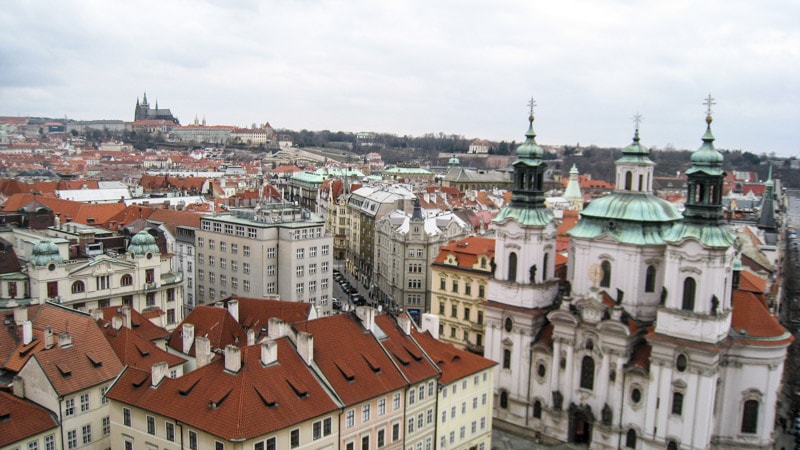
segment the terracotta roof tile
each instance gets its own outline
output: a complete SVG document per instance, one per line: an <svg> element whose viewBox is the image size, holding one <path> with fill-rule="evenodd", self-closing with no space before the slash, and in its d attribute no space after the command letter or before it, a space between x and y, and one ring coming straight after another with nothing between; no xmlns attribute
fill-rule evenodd
<svg viewBox="0 0 800 450"><path fill-rule="evenodd" d="M494 361L483 357L457 348L451 344L443 342L433 338L429 332L421 332L412 328L412 335L419 344L438 366L441 372L440 383L445 384L449 384L453 382L480 372L498 364Z"/></svg>
<svg viewBox="0 0 800 450"><path fill-rule="evenodd" d="M208 338L212 349L220 349L230 344L239 346L246 345L247 339L246 333L240 324L231 316L226 308L204 305L200 305L195 308L173 331L168 341L168 346L179 351L183 348L182 334L183 324L189 323L194 325L194 333L196 337L204 336ZM195 354L195 345L193 344L189 352L190 356Z"/></svg>
<svg viewBox="0 0 800 450"><path fill-rule="evenodd" d="M261 345L246 346L241 349L242 366L240 372L234 373L225 370L224 358L219 358L207 365L176 379L164 378L156 388L151 388L150 373L129 368L121 375L107 395L112 399L169 417L227 440L249 439L273 432L337 410L337 405L313 375L286 338L276 340L278 362L264 366L260 361Z"/></svg>
<svg viewBox="0 0 800 450"><path fill-rule="evenodd" d="M733 312L731 322L732 333L737 343L761 346L768 346L787 345L793 341L793 337L766 308L753 293L738 290L733 292L732 300Z"/></svg>
<svg viewBox="0 0 800 450"><path fill-rule="evenodd" d="M398 364L399 369L404 373L409 382L413 384L432 377L439 376L439 369L429 361L413 339L402 331L395 319L388 315L384 314L375 318L377 324L386 335L387 339L381 339L380 343L395 360Z"/></svg>
<svg viewBox="0 0 800 450"><path fill-rule="evenodd" d="M14 443L20 443L35 435L58 428L57 420L48 410L29 401L17 397L7 391L0 391L0 447L10 447Z"/></svg>

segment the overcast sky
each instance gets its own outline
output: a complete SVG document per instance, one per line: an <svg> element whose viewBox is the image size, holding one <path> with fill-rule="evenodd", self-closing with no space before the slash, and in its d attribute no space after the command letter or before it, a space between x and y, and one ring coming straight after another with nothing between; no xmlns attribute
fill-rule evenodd
<svg viewBox="0 0 800 450"><path fill-rule="evenodd" d="M0 11L0 114L132 121L136 99L146 91L150 103L171 109L184 125L205 116L208 124L247 126L268 121L275 128L345 131L371 131L418 135L430 132L520 142L526 130L529 98L536 98L535 127L538 143L625 146L632 140L634 113L642 113L641 142L654 147L698 148L705 128L703 99L710 94L715 98L713 130L717 147L790 156L800 154L800 5L796 1L686 0L652 1L497 1L280 0L276 1L6 1Z"/></svg>

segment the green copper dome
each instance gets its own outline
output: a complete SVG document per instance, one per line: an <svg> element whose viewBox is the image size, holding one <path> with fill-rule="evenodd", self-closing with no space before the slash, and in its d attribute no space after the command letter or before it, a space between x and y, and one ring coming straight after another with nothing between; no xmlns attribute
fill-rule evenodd
<svg viewBox="0 0 800 450"><path fill-rule="evenodd" d="M533 117L532 113L529 117L529 128L526 133L526 139L524 143L518 147L516 152L518 159L531 159L540 160L544 153L543 148L537 144L535 140L536 134L533 128L534 115Z"/></svg>
<svg viewBox="0 0 800 450"><path fill-rule="evenodd" d="M33 248L30 262L37 266L44 266L51 262L62 263L64 262L63 258L60 253L56 244L48 240L44 240L37 243Z"/></svg>
<svg viewBox="0 0 800 450"><path fill-rule="evenodd" d="M650 165L655 165L649 157L650 150L640 143L639 130L640 129L636 128L634 137L632 143L623 149L621 158L617 160L617 163L632 163Z"/></svg>
<svg viewBox="0 0 800 450"><path fill-rule="evenodd" d="M705 172L712 175L715 175L721 172L721 168L724 157L720 152L716 151L713 144L714 138L710 128L712 120L711 116L707 115L706 119L707 127L706 131L702 138L703 142L700 148L692 154L691 159L693 167L687 171L687 174L698 172Z"/></svg>
<svg viewBox="0 0 800 450"><path fill-rule="evenodd" d="M132 252L136 255L144 255L149 252L154 253L161 253L157 245L154 237L145 230L142 230L132 237L127 251Z"/></svg>
<svg viewBox="0 0 800 450"><path fill-rule="evenodd" d="M456 166L460 165L460 160L454 155L449 159L448 164L448 166Z"/></svg>
<svg viewBox="0 0 800 450"><path fill-rule="evenodd" d="M609 220L622 220L636 222L672 222L680 219L681 215L672 204L651 194L637 193L622 193L618 192L591 201L588 207L582 212L580 216Z"/></svg>

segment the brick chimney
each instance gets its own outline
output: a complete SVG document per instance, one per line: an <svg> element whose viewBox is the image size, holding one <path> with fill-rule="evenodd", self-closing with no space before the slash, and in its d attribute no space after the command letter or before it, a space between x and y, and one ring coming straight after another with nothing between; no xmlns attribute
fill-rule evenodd
<svg viewBox="0 0 800 450"><path fill-rule="evenodd" d="M163 379L167 375L169 368L167 361L163 361L158 363L153 364L151 368L151 383L153 387L158 386Z"/></svg>
<svg viewBox="0 0 800 450"><path fill-rule="evenodd" d="M194 341L194 325L189 323L184 323L182 329L182 350L184 354L188 354Z"/></svg>
<svg viewBox="0 0 800 450"><path fill-rule="evenodd" d="M213 358L213 354L211 350L210 340L206 337L198 337L195 341L195 350L196 364L198 369L210 363Z"/></svg>
<svg viewBox="0 0 800 450"><path fill-rule="evenodd" d="M225 347L224 352L224 358L225 370L229 372L236 373L240 371L242 365L241 356L241 350L237 347L230 344Z"/></svg>
<svg viewBox="0 0 800 450"><path fill-rule="evenodd" d="M262 341L261 346L261 363L266 366L273 363L277 361L277 341L270 339Z"/></svg>
<svg viewBox="0 0 800 450"><path fill-rule="evenodd" d="M237 323L239 322L239 304L238 300L230 300L228 303L227 307L230 314Z"/></svg>
<svg viewBox="0 0 800 450"><path fill-rule="evenodd" d="M303 360L307 365L311 365L313 361L313 335L309 333L305 332L298 332L296 339L297 352L298 352Z"/></svg>
<svg viewBox="0 0 800 450"><path fill-rule="evenodd" d="M285 322L279 318L271 317L268 323L268 337L271 339L277 339L286 336Z"/></svg>
<svg viewBox="0 0 800 450"><path fill-rule="evenodd" d="M27 345L31 343L33 338L32 329L32 322L28 320L25 320L22 325L23 345Z"/></svg>

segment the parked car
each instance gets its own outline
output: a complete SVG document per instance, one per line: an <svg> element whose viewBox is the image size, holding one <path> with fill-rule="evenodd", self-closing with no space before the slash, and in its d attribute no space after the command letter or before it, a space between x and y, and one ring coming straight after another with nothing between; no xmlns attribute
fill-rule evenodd
<svg viewBox="0 0 800 450"><path fill-rule="evenodd" d="M335 309L341 309L342 304L340 300L334 297L333 299L332 297L332 308Z"/></svg>
<svg viewBox="0 0 800 450"><path fill-rule="evenodd" d="M367 304L366 300L362 295L357 293L353 293L350 298L353 304L354 304L358 306L363 306Z"/></svg>

